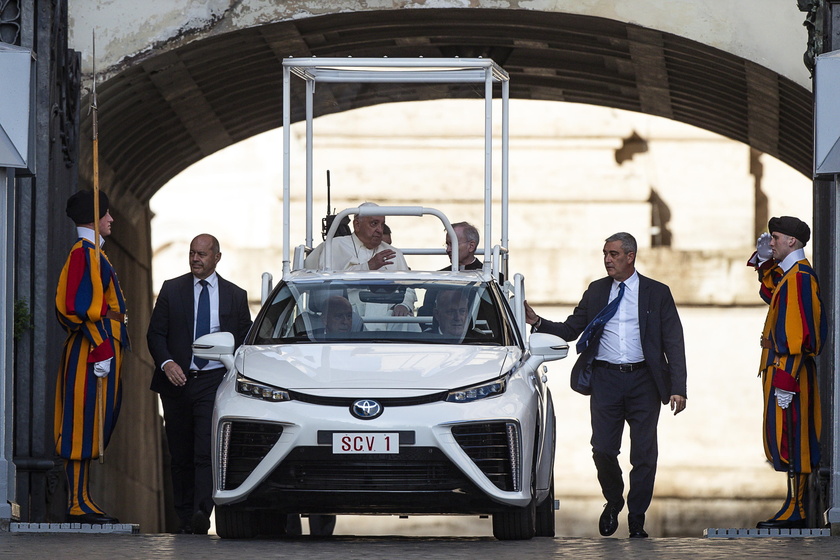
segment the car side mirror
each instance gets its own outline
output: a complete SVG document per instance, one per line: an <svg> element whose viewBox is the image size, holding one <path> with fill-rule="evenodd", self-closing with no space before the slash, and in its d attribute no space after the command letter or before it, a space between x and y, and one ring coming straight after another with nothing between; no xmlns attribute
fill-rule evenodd
<svg viewBox="0 0 840 560"><path fill-rule="evenodd" d="M532 356L537 356L541 357L543 361L552 361L562 359L568 356L569 344L561 338L554 335L543 333L534 333L530 335L528 342L530 352Z"/></svg>
<svg viewBox="0 0 840 560"><path fill-rule="evenodd" d="M221 362L230 370L233 365L233 354L235 350L235 340L233 334L226 332L217 332L205 335L197 339L192 346L194 355L199 358Z"/></svg>

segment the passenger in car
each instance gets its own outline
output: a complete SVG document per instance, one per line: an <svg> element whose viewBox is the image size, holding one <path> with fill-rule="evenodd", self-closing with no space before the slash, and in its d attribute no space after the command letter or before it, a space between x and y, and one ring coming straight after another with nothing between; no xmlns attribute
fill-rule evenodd
<svg viewBox="0 0 840 560"><path fill-rule="evenodd" d="M391 229L387 224L383 224L383 230L382 241L387 244L392 246L392 242Z"/></svg>
<svg viewBox="0 0 840 560"><path fill-rule="evenodd" d="M344 270L362 271L369 270L382 270L387 271L408 269L403 253L383 240L385 221L385 216L357 216L353 220L353 233L349 236L336 237L332 240L330 269L339 271ZM305 260L304 267L308 269L322 269L327 268L325 260L324 243L320 243ZM371 202L365 202L359 206L379 206Z"/></svg>
<svg viewBox="0 0 840 560"><path fill-rule="evenodd" d="M484 264L474 256L480 240L480 235L478 229L466 221L451 224L456 233L459 257L459 270L481 270ZM428 289L426 293L422 305L418 311L418 316L430 316L434 313L437 290ZM446 251L451 263L452 255L452 241L447 233L445 240ZM440 271L451 271L451 265L441 268ZM424 325L424 328L435 327L434 323Z"/></svg>
<svg viewBox="0 0 840 560"><path fill-rule="evenodd" d="M480 237L478 229L470 223L464 221L452 224L456 234L459 251L459 270L477 270L483 268L483 263L475 257L475 253L478 247L480 241ZM452 241L447 233L445 241L446 251L451 263L452 257ZM450 265L441 269L442 271L451 270Z"/></svg>
<svg viewBox="0 0 840 560"><path fill-rule="evenodd" d="M327 301L322 315L326 333L330 334L347 333L353 331L353 310L349 301L345 298L341 296L332 296Z"/></svg>
<svg viewBox="0 0 840 560"><path fill-rule="evenodd" d="M333 238L331 248L331 264L326 266L324 247L325 243L318 245L306 259L304 265L308 269L323 269L328 268L339 271L370 271L377 270L386 271L409 270L402 252L383 241L385 216L357 216L353 220L353 235ZM413 290L406 290L405 298L402 303L391 306L387 306L356 301L350 293L353 308L363 317L374 316L404 316L413 315L416 296ZM366 202L359 206L379 206L371 202ZM394 324L393 328L402 328L402 325Z"/></svg>
<svg viewBox="0 0 840 560"><path fill-rule="evenodd" d="M358 332L364 330L364 322L360 315L355 311L345 295L348 290L321 290L310 292L308 305L307 309L294 318L294 331L297 336L307 334L321 335L325 333ZM340 329L336 323L331 327L325 324L332 308L337 306L342 310L346 309L344 303L350 309L350 326L346 329Z"/></svg>

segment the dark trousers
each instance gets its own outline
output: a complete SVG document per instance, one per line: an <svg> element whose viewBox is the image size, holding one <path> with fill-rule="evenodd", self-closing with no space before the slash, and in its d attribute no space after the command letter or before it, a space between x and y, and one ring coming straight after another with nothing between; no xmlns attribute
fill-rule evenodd
<svg viewBox="0 0 840 560"><path fill-rule="evenodd" d="M196 375L188 375L187 383L179 397L161 396L164 413L165 427L171 459L171 470L174 498L174 505L183 526L189 524L195 511L201 510L209 516L212 512L214 504L212 497L213 486L211 452L211 432L212 416L216 392L225 371L222 369Z"/></svg>
<svg viewBox="0 0 840 560"><path fill-rule="evenodd" d="M593 366L592 377L592 391L590 403L593 457L603 494L608 502L620 502L623 497L624 485L618 459L625 421L630 429L630 460L632 467L629 478L630 488L627 498L630 523L642 524L653 494L658 453L657 436L657 427L661 404L657 387L647 368L625 373L616 370Z"/></svg>

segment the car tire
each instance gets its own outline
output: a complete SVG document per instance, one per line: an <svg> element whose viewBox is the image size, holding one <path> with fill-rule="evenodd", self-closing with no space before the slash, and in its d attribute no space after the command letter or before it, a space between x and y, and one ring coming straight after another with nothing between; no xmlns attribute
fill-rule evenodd
<svg viewBox="0 0 840 560"><path fill-rule="evenodd" d="M555 537L555 531L554 486L554 476L552 472L549 494L542 503L536 506L535 536L540 537Z"/></svg>
<svg viewBox="0 0 840 560"><path fill-rule="evenodd" d="M507 511L493 514L492 519L494 537L499 540L528 540L534 537L536 530L535 526L536 510L534 499L528 506L521 508L509 508Z"/></svg>
<svg viewBox="0 0 840 560"><path fill-rule="evenodd" d="M287 529L289 521L289 515L271 510L267 510L254 513L252 521L258 522L259 526L259 534L268 537L284 537L288 535Z"/></svg>
<svg viewBox="0 0 840 560"><path fill-rule="evenodd" d="M257 528L255 525L255 517L252 511L239 508L235 506L216 506L216 531L219 537L226 539L240 539L253 538L257 533Z"/></svg>

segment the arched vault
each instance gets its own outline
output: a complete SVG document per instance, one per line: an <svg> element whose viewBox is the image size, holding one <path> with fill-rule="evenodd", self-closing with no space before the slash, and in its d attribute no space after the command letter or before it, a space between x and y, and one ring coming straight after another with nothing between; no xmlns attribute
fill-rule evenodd
<svg viewBox="0 0 840 560"><path fill-rule="evenodd" d="M759 64L679 36L610 19L560 13L487 9L425 9L333 14L281 22L221 34L155 55L153 50L98 86L100 133L100 170L102 181L116 193L145 204L161 186L190 165L224 147L281 125L282 59L289 56L491 57L511 74L511 98L573 102L619 108L673 119L721 134L775 157L808 176L812 166L812 95L807 89ZM472 95L471 90L411 89L377 88L335 86L316 100L315 116L388 102ZM85 181L91 167L90 143L83 144L80 165ZM91 138L89 116L82 122L82 138Z"/></svg>

